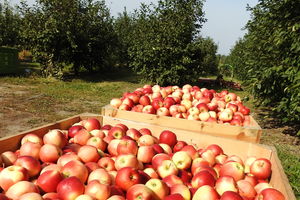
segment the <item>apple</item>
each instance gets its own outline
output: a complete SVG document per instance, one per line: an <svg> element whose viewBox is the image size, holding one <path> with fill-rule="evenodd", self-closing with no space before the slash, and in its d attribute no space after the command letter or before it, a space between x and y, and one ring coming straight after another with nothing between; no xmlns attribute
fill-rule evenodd
<svg viewBox="0 0 300 200"><path fill-rule="evenodd" d="M156 113L156 109L151 105L148 105L144 107L142 111L143 113L150 114L155 114Z"/></svg>
<svg viewBox="0 0 300 200"><path fill-rule="evenodd" d="M157 143L157 139L151 135L142 135L138 140L138 142L137 140L139 146L150 146L156 143Z"/></svg>
<svg viewBox="0 0 300 200"><path fill-rule="evenodd" d="M133 106L131 110L131 111L136 112L142 112L142 111L144 107L144 106L139 104L134 106Z"/></svg>
<svg viewBox="0 0 300 200"><path fill-rule="evenodd" d="M105 151L107 147L107 143L100 137L94 137L96 136L89 138L86 144L86 145L95 147L96 148L102 150L100 151Z"/></svg>
<svg viewBox="0 0 300 200"><path fill-rule="evenodd" d="M225 192L228 191L238 192L238 190L236 182L231 176L222 176L218 178L215 185L216 190L220 196L221 195Z"/></svg>
<svg viewBox="0 0 300 200"><path fill-rule="evenodd" d="M170 112L169 112L168 108L164 107L161 107L157 109L156 114L156 115L161 116L170 116Z"/></svg>
<svg viewBox="0 0 300 200"><path fill-rule="evenodd" d="M257 159L251 164L250 169L250 173L256 177L258 179L266 179L270 177L272 171L271 170L271 163L268 159L262 158L258 158L260 159Z"/></svg>
<svg viewBox="0 0 300 200"><path fill-rule="evenodd" d="M80 145L78 144L72 143L68 143L63 149L63 153L72 152L77 154L80 147Z"/></svg>
<svg viewBox="0 0 300 200"><path fill-rule="evenodd" d="M164 153L158 153L160 154L156 154L152 159L152 162L151 163L154 169L156 170L161 163L165 160L169 160L171 159L169 155Z"/></svg>
<svg viewBox="0 0 300 200"><path fill-rule="evenodd" d="M250 174L249 174L245 175L245 176L244 180L248 181L253 187L257 185L258 183L258 181L256 177Z"/></svg>
<svg viewBox="0 0 300 200"><path fill-rule="evenodd" d="M250 156L248 157L247 157L244 164L245 164L244 171L244 172L248 174L249 172L250 174L250 167L252 164L257 158L254 156Z"/></svg>
<svg viewBox="0 0 300 200"><path fill-rule="evenodd" d="M272 188L272 186L268 183L262 182L263 183L258 183L258 184L254 186L254 188L258 195L259 193L260 195L261 191L265 190L263 189Z"/></svg>
<svg viewBox="0 0 300 200"><path fill-rule="evenodd" d="M186 110L189 110L192 106L192 102L190 100L184 99L179 103L184 106Z"/></svg>
<svg viewBox="0 0 300 200"><path fill-rule="evenodd" d="M231 191L227 191L223 193L220 199L221 200L243 200L243 198L236 192Z"/></svg>
<svg viewBox="0 0 300 200"><path fill-rule="evenodd" d="M159 142L159 146L163 149L164 153L169 154L171 155L172 153L172 149L168 144L160 143Z"/></svg>
<svg viewBox="0 0 300 200"><path fill-rule="evenodd" d="M181 196L185 199L183 200L190 200L191 198L191 193L189 189L186 185L182 184L175 184L177 185L173 185L170 189L170 194L178 194L183 195Z"/></svg>
<svg viewBox="0 0 300 200"><path fill-rule="evenodd" d="M111 171L115 170L115 162L112 158L108 157L103 157L99 159L98 164L101 168L108 170L106 171Z"/></svg>
<svg viewBox="0 0 300 200"><path fill-rule="evenodd" d="M85 120L83 124L83 125L88 132L89 130L89 132L96 129L99 130L101 129L101 125L98 119L94 118L90 118L86 120Z"/></svg>
<svg viewBox="0 0 300 200"><path fill-rule="evenodd" d="M120 195L113 195L106 200L125 200L125 197Z"/></svg>
<svg viewBox="0 0 300 200"><path fill-rule="evenodd" d="M61 200L72 200L81 195L84 194L85 188L85 187L82 181L76 177L74 176L72 176L61 181L57 186L57 191L58 195Z"/></svg>
<svg viewBox="0 0 300 200"><path fill-rule="evenodd" d="M118 155L115 161L115 166L116 170L119 170L125 167L130 167L135 168L137 169L139 164L138 160L136 156L131 154L120 154L122 155Z"/></svg>
<svg viewBox="0 0 300 200"><path fill-rule="evenodd" d="M226 159L226 163L229 162L233 162L231 161L236 162L237 162L241 164L242 165L244 165L243 161L239 156L235 155L231 155L227 157L229 158Z"/></svg>
<svg viewBox="0 0 300 200"><path fill-rule="evenodd" d="M132 186L128 189L128 190L126 194L126 199L129 200L138 200L136 199L143 200L154 200L156 197L155 193L149 188L146 186L142 184L136 184Z"/></svg>
<svg viewBox="0 0 300 200"><path fill-rule="evenodd" d="M111 98L110 104L113 108L118 109L122 103L122 100L119 98L113 98L112 100Z"/></svg>
<svg viewBox="0 0 300 200"><path fill-rule="evenodd" d="M209 162L202 158L196 158L192 161L191 170L192 174L195 175L195 172L197 168L209 167L210 166Z"/></svg>
<svg viewBox="0 0 300 200"><path fill-rule="evenodd" d="M52 144L44 144L40 149L39 153L39 157L42 162L49 163L55 163L62 154L62 150L57 146Z"/></svg>
<svg viewBox="0 0 300 200"><path fill-rule="evenodd" d="M138 148L137 157L138 161L142 162L143 163L151 163L152 159L155 155L156 153L153 147L154 146L141 146Z"/></svg>
<svg viewBox="0 0 300 200"><path fill-rule="evenodd" d="M17 156L14 152L10 151L6 151L1 154L1 159L5 166L9 166L13 165L16 160L17 160ZM36 143L31 143L31 142L29 143L34 145ZM37 145L39 145L38 143Z"/></svg>
<svg viewBox="0 0 300 200"><path fill-rule="evenodd" d="M18 200L44 200L42 196L40 194L33 192L28 192L30 193L26 193L20 196Z"/></svg>
<svg viewBox="0 0 300 200"><path fill-rule="evenodd" d="M190 168L190 167L192 163L192 159L191 157L187 152L183 151L179 151L173 154L175 155L172 156L172 160L175 164L177 168L183 170L181 169L186 169Z"/></svg>
<svg viewBox="0 0 300 200"><path fill-rule="evenodd" d="M153 168L149 167L147 169L146 167L143 171L151 178L159 178L159 176L155 170Z"/></svg>
<svg viewBox="0 0 300 200"><path fill-rule="evenodd" d="M214 187L214 185L216 181L214 176L209 172L205 170L203 171L201 171L195 174L192 179L191 183L193 188L198 188L204 185L209 185L213 187Z"/></svg>
<svg viewBox="0 0 300 200"><path fill-rule="evenodd" d="M212 150L208 149L205 150L201 152L201 157L205 160L209 162L210 166L213 166L214 165L216 161L215 159L215 155Z"/></svg>
<svg viewBox="0 0 300 200"><path fill-rule="evenodd" d="M212 144L207 147L206 148L207 150L211 150L214 154L216 156L221 155L219 154L224 154L223 150L219 145L215 144Z"/></svg>
<svg viewBox="0 0 300 200"><path fill-rule="evenodd" d="M260 200L260 199L263 200L274 200L272 199L281 200L285 200L285 198L283 194L279 191L275 189L271 188L267 188L267 189L262 190L258 196L257 199Z"/></svg>
<svg viewBox="0 0 300 200"><path fill-rule="evenodd" d="M85 145L91 136L91 134L85 129L81 129L81 131L80 129L74 137L74 143L77 144L81 145Z"/></svg>
<svg viewBox="0 0 300 200"><path fill-rule="evenodd" d="M43 141L40 137L35 134L29 133L30 134L26 134L21 140L21 145L22 145L27 142L37 143L41 145L43 145Z"/></svg>
<svg viewBox="0 0 300 200"><path fill-rule="evenodd" d="M74 199L77 200L94 200L94 198L89 195L83 194L78 196Z"/></svg>
<svg viewBox="0 0 300 200"><path fill-rule="evenodd" d="M43 167L40 173L41 174L47 171L52 170L61 171L61 167L59 165L51 163L46 163L46 164L41 166Z"/></svg>
<svg viewBox="0 0 300 200"><path fill-rule="evenodd" d="M204 111L200 113L199 116L200 121L206 121L211 117L209 113L210 112Z"/></svg>
<svg viewBox="0 0 300 200"><path fill-rule="evenodd" d="M249 182L245 180L239 180L237 183L238 190L240 195L241 196L245 198L252 199L254 199L256 195L256 192L253 185Z"/></svg>
<svg viewBox="0 0 300 200"><path fill-rule="evenodd" d="M134 104L138 104L140 99L140 96L135 93L129 93L127 96L128 98L132 100Z"/></svg>
<svg viewBox="0 0 300 200"><path fill-rule="evenodd" d="M169 194L169 188L162 180L158 179L151 179L147 181L145 185L146 186L154 192L159 199L165 199L163 198Z"/></svg>
<svg viewBox="0 0 300 200"><path fill-rule="evenodd" d="M131 167L125 167L117 171L117 174L115 180L115 184L119 187L125 191L126 191L132 186L141 183L141 176L137 169L135 169Z"/></svg>
<svg viewBox="0 0 300 200"><path fill-rule="evenodd" d="M89 175L87 181L89 183L94 180L96 180L100 182L98 183L109 185L112 183L112 179L110 174L105 170L105 169L100 168L93 170Z"/></svg>
<svg viewBox="0 0 300 200"><path fill-rule="evenodd" d="M84 184L88 177L88 170L86 166L81 162L77 160L71 160L62 167L61 172L65 177L70 177L74 176L76 177Z"/></svg>
<svg viewBox="0 0 300 200"><path fill-rule="evenodd" d="M59 158L57 161L57 165L61 167L62 167L67 163L72 160L79 160L80 162L80 159L76 153L72 152L68 152L64 154L60 157Z"/></svg>
<svg viewBox="0 0 300 200"><path fill-rule="evenodd" d="M196 107L198 108L198 109L200 113L204 112L208 112L209 110L209 109L206 103L199 103L199 105L198 103Z"/></svg>
<svg viewBox="0 0 300 200"><path fill-rule="evenodd" d="M237 112L238 108L238 106L236 104L232 103L228 103L226 106L226 108L228 108L232 110L233 112Z"/></svg>
<svg viewBox="0 0 300 200"><path fill-rule="evenodd" d="M164 149L158 144L153 144L152 146L155 152L155 155L160 153L164 153Z"/></svg>
<svg viewBox="0 0 300 200"><path fill-rule="evenodd" d="M18 199L24 194L33 192L38 193L38 189L34 183L27 181L21 181L17 182L8 189L5 194L9 199Z"/></svg>
<svg viewBox="0 0 300 200"><path fill-rule="evenodd" d="M69 138L73 138L81 129L86 129L81 125L74 125L76 126L71 126L68 130L68 136Z"/></svg>
<svg viewBox="0 0 300 200"><path fill-rule="evenodd" d="M163 178L168 176L172 174L175 175L179 174L178 173L178 170L176 166L172 160L163 160L161 164L157 167L157 171L160 177Z"/></svg>
<svg viewBox="0 0 300 200"><path fill-rule="evenodd" d="M35 159L39 159L40 148L43 146L38 143L26 142L20 148L20 156L31 156L35 158ZM12 152L14 154L9 154L10 156L6 155L3 152L1 155L2 159L5 164L9 164L10 163L6 163L6 159L13 161L14 163L17 158L16 155ZM9 159L10 157L14 159L15 160Z"/></svg>
<svg viewBox="0 0 300 200"><path fill-rule="evenodd" d="M59 171L55 170L49 170L47 171L46 171L39 176L37 180L37 186L43 190L43 191L47 193L52 192L56 192L57 184L58 186L59 182L63 180L63 177Z"/></svg>
<svg viewBox="0 0 300 200"><path fill-rule="evenodd" d="M27 170L24 167L20 166L12 165L3 169L0 173L0 187L5 191L6 191L13 185L18 182L28 180L28 174Z"/></svg>
<svg viewBox="0 0 300 200"><path fill-rule="evenodd" d="M216 164L220 164L223 165L226 161L228 157L228 156L224 154L221 154L215 157L216 163Z"/></svg>
<svg viewBox="0 0 300 200"><path fill-rule="evenodd" d="M162 131L159 137L159 142L162 143L167 144L172 148L174 147L177 142L177 135L176 137L175 133L172 132L167 130L163 130L165 131Z"/></svg>
<svg viewBox="0 0 300 200"><path fill-rule="evenodd" d="M173 194L171 194L165 197L164 200L185 200L181 194L177 193Z"/></svg>
<svg viewBox="0 0 300 200"><path fill-rule="evenodd" d="M44 200L58 200L59 198L58 194L54 192L49 192L51 193L47 193L43 195Z"/></svg>
<svg viewBox="0 0 300 200"><path fill-rule="evenodd" d="M29 177L33 177L39 174L41 170L41 165L39 161L31 156L19 156L17 160L15 161L14 165L24 167L28 172Z"/></svg>
<svg viewBox="0 0 300 200"><path fill-rule="evenodd" d="M219 119L225 122L231 121L233 116L234 115L230 114L232 113L225 110L223 111L221 111L219 115Z"/></svg>
<svg viewBox="0 0 300 200"><path fill-rule="evenodd" d="M243 179L245 175L244 174L244 168L240 163L236 162L227 162L221 167L220 174L221 178L223 176L229 176L233 177L235 181L238 181Z"/></svg>
<svg viewBox="0 0 300 200"><path fill-rule="evenodd" d="M150 129L146 128L142 128L138 131L143 135L152 135L152 133Z"/></svg>
<svg viewBox="0 0 300 200"><path fill-rule="evenodd" d="M249 108L245 106L241 106L239 110L239 112L240 112L244 115L249 115L250 111L250 109Z"/></svg>
<svg viewBox="0 0 300 200"><path fill-rule="evenodd" d="M151 103L150 98L148 96L144 95L145 96L141 96L139 100L139 104L140 104L144 106L150 105Z"/></svg>
<svg viewBox="0 0 300 200"><path fill-rule="evenodd" d="M52 144L58 146L59 148L63 148L67 143L67 140L65 136L61 131L57 129L52 129L54 130L51 130L43 136L43 140L44 144Z"/></svg>
<svg viewBox="0 0 300 200"><path fill-rule="evenodd" d="M125 104L121 104L119 107L119 111L120 110L130 111L132 107L128 106L130 105Z"/></svg>
<svg viewBox="0 0 300 200"><path fill-rule="evenodd" d="M114 126L116 127L113 127L109 130L108 135L111 136L116 139L120 139L124 136L126 135L126 131L120 127Z"/></svg>
<svg viewBox="0 0 300 200"><path fill-rule="evenodd" d="M93 162L88 162L83 165L85 165L87 169L89 174L93 171L100 168L101 167L97 164L99 163Z"/></svg>
<svg viewBox="0 0 300 200"><path fill-rule="evenodd" d="M122 141L119 139L112 139L108 144L108 145L107 149L109 154L112 156L117 156L118 154L117 150L118 144Z"/></svg>
<svg viewBox="0 0 300 200"><path fill-rule="evenodd" d="M174 153L178 151L182 150L183 147L187 145L188 144L184 141L178 141L173 148L173 151Z"/></svg>
<svg viewBox="0 0 300 200"><path fill-rule="evenodd" d="M196 190L196 191L193 196L192 200L219 200L219 196L215 189L212 186L208 185L204 185L202 186Z"/></svg>
<svg viewBox="0 0 300 200"><path fill-rule="evenodd" d="M97 162L100 158L100 156L96 147L88 145L85 145L81 147L80 148L77 155L78 155L78 156L84 163L91 162Z"/></svg>
<svg viewBox="0 0 300 200"><path fill-rule="evenodd" d="M117 152L119 155L122 154L130 154L137 155L138 150L138 146L136 142L134 140L122 139L119 143L117 147Z"/></svg>
<svg viewBox="0 0 300 200"><path fill-rule="evenodd" d="M121 106L120 105L119 110L120 108L122 105L126 105L131 108L135 105L134 104L133 100L127 97L125 97L122 102Z"/></svg>

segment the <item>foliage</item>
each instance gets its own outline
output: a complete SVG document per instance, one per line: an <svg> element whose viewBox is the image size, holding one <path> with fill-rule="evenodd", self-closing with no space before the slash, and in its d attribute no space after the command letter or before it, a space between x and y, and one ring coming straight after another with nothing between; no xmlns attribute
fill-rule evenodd
<svg viewBox="0 0 300 200"><path fill-rule="evenodd" d="M0 46L10 46L12 47L17 46L19 39L19 34L20 28L19 30L20 17L15 11L9 4L7 0L3 0L5 1L2 4L0 1Z"/></svg>
<svg viewBox="0 0 300 200"><path fill-rule="evenodd" d="M200 75L214 71L215 67L215 58L216 46L211 39L204 39L200 37L196 38L196 34L198 34L200 29L205 21L203 17L204 14L202 10L203 2L199 0L167 0L163 1L159 1L157 6L152 4L148 5L142 4L139 10L135 12L133 17L134 21L133 35L129 52L131 61L130 64L135 71L142 75L144 79L156 83L163 85L170 84L179 84L189 82L192 80L197 80ZM210 71L207 67L212 68Z"/></svg>
<svg viewBox="0 0 300 200"><path fill-rule="evenodd" d="M275 106L274 108L282 117L283 121L300 121L300 36L300 9L300 1L288 0L281 1L279 0L260 0L258 4L254 7L249 9L252 15L252 19L248 23L246 27L248 32L243 39L238 42L232 50L230 55L227 61L234 66L234 70L236 77L246 81L251 87L253 93L260 104Z"/></svg>
<svg viewBox="0 0 300 200"><path fill-rule="evenodd" d="M104 67L109 60L110 53L112 49L114 41L114 34L111 17L109 11L106 7L104 1L99 1L95 2L91 0L39 0L36 4L31 7L22 2L19 10L23 18L22 23L22 43L24 48L32 51L34 58L45 66L44 71L45 75L52 75L59 72L63 64L72 64L74 71L77 73L81 66L90 71Z"/></svg>

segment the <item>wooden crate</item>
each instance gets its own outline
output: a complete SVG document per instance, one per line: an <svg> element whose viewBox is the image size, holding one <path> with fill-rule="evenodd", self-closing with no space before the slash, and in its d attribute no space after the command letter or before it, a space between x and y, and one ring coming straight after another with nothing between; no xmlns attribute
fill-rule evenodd
<svg viewBox="0 0 300 200"><path fill-rule="evenodd" d="M175 132L179 140L183 140L199 147L205 147L211 144L219 144L223 149L226 154L235 155L239 156L243 159L247 158L247 156L253 156L267 158L271 160L272 164L272 175L270 181L273 187L277 189L283 193L287 200L296 200L295 196L288 181L274 147L258 144L242 141L202 134L185 130L172 128L167 128L169 130ZM19 149L21 138L28 133L33 133L42 136L52 129L68 129L73 124L87 118L94 117L98 119L103 124L115 125L119 123L123 123L129 127L138 129L143 128L149 128L155 136L159 136L160 132L166 129L166 127L128 120L86 113L85 113L62 120L57 122L23 132L17 135L0 139L0 153L9 150L13 151Z"/></svg>
<svg viewBox="0 0 300 200"><path fill-rule="evenodd" d="M198 121L192 120L180 119L172 117L163 116L159 116L151 114L140 113L138 112L126 111L112 108L109 104L101 109L101 115L125 119L157 125L162 126L191 131L199 133L225 137L240 140L256 143L259 143L262 132L261 128L251 115L250 117L250 126L236 126L205 122Z"/></svg>

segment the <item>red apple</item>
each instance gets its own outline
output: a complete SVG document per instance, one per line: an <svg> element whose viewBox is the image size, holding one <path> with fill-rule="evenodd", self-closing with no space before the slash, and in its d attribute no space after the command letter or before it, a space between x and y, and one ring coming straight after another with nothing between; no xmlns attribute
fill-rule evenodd
<svg viewBox="0 0 300 200"><path fill-rule="evenodd" d="M137 155L138 149L138 147L137 143L133 140L122 139L119 143L117 147L117 153L120 154L130 154Z"/></svg>
<svg viewBox="0 0 300 200"><path fill-rule="evenodd" d="M198 188L204 185L209 185L213 187L214 187L215 181L216 183L215 177L209 172L205 170L206 171L201 171L195 174L192 179L191 183L193 188Z"/></svg>
<svg viewBox="0 0 300 200"><path fill-rule="evenodd" d="M176 166L173 161L169 160L163 160L161 164L157 167L157 171L160 177L163 178L173 174L173 175L177 175L178 174L178 170Z"/></svg>
<svg viewBox="0 0 300 200"><path fill-rule="evenodd" d="M275 189L271 188L267 188L267 189L262 190L260 194L258 195L257 199L260 200L260 199L263 200L285 200L285 198L283 194L279 191Z"/></svg>
<svg viewBox="0 0 300 200"><path fill-rule="evenodd" d="M159 142L162 143L167 144L172 148L174 147L177 142L177 136L175 135L176 134L170 131L166 130L162 132L161 133L159 137Z"/></svg>
<svg viewBox="0 0 300 200"><path fill-rule="evenodd" d="M176 184L178 185L173 185L170 189L170 194L180 194L184 199L185 200L190 200L191 198L191 193L189 189L186 185L182 184Z"/></svg>
<svg viewBox="0 0 300 200"><path fill-rule="evenodd" d="M74 137L74 143L77 144L81 145L85 145L91 136L89 132L85 129L81 129L81 131L80 129Z"/></svg>
<svg viewBox="0 0 300 200"><path fill-rule="evenodd" d="M115 161L113 160L109 157L103 157L99 159L98 164L99 166L107 170L107 171L111 171L115 170L115 166L113 165L115 165Z"/></svg>
<svg viewBox="0 0 300 200"><path fill-rule="evenodd" d="M191 157L187 152L183 151L179 151L173 154L175 155L172 156L172 160L175 164L178 169L182 169L181 170L190 168L190 167L192 163L192 159Z"/></svg>
<svg viewBox="0 0 300 200"><path fill-rule="evenodd" d="M80 148L77 155L78 155L78 156L84 163L91 162L97 162L100 158L100 156L96 147L88 145L85 145L81 147Z"/></svg>
<svg viewBox="0 0 300 200"><path fill-rule="evenodd" d="M154 146L141 146L138 148L137 157L137 158L140 162L145 163L151 163L152 159L155 155L156 153L153 147Z"/></svg>
<svg viewBox="0 0 300 200"><path fill-rule="evenodd" d="M79 181L81 180L74 176L72 176L61 181L57 186L57 191L58 195L61 200L73 200L80 195L81 195L84 193L85 189L83 182Z"/></svg>
<svg viewBox="0 0 300 200"><path fill-rule="evenodd" d="M42 146L38 143L27 142L23 144L20 148L20 155L23 156L31 156L35 158L35 159L39 159L39 156L40 150ZM6 163L5 160L6 160L3 156L4 152L1 156L4 163ZM13 157L16 159L16 156Z"/></svg>
<svg viewBox="0 0 300 200"><path fill-rule="evenodd" d="M116 170L119 170L125 167L131 167L137 169L139 165L139 164L138 160L136 156L131 154L120 154L122 155L118 155L115 161L115 166Z"/></svg>
<svg viewBox="0 0 300 200"><path fill-rule="evenodd" d="M170 175L169 175L165 177L162 179L164 183L165 182L167 185L167 186L171 188L172 186L180 184L184 184L182 179L176 175L172 174Z"/></svg>
<svg viewBox="0 0 300 200"><path fill-rule="evenodd" d="M264 158L259 158L252 163L250 167L250 173L256 177L256 178L261 179L266 179L270 177L271 173L271 162L268 160Z"/></svg>
<svg viewBox="0 0 300 200"><path fill-rule="evenodd" d="M26 169L27 169L29 177L33 177L39 174L41 170L41 165L39 161L31 156L20 156L16 161L14 164L15 165L23 167Z"/></svg>
<svg viewBox="0 0 300 200"><path fill-rule="evenodd" d="M90 118L86 120L83 125L87 131L91 131L97 129L97 130L101 129L101 125L98 119L94 118Z"/></svg>
<svg viewBox="0 0 300 200"><path fill-rule="evenodd" d="M229 176L233 177L235 181L238 181L243 179L245 175L244 174L244 168L240 163L236 162L227 162L221 167L220 174L221 178L223 176Z"/></svg>
<svg viewBox="0 0 300 200"><path fill-rule="evenodd" d="M151 103L150 98L148 96L144 95L145 96L141 96L139 100L139 103L144 106L150 105Z"/></svg>
<svg viewBox="0 0 300 200"><path fill-rule="evenodd" d="M81 125L77 125L70 127L68 130L68 137L72 138L82 129L86 129Z"/></svg>
<svg viewBox="0 0 300 200"><path fill-rule="evenodd" d="M87 145L89 145L101 150L101 151L105 151L107 147L107 143L100 137L92 137L90 138L89 138L86 144Z"/></svg>
<svg viewBox="0 0 300 200"><path fill-rule="evenodd" d="M59 148L63 148L67 143L67 140L65 136L62 131L61 131L57 129L53 129L55 130L51 130L43 136L43 140L44 144L52 144L58 146Z"/></svg>
<svg viewBox="0 0 300 200"><path fill-rule="evenodd" d="M126 191L132 186L141 183L141 177L138 171L135 169L131 167L126 167L124 168L123 168L118 171L117 170L117 175L115 180L115 184L125 191Z"/></svg>
<svg viewBox="0 0 300 200"><path fill-rule="evenodd" d="M22 145L27 142L37 143L41 145L43 145L43 141L40 137L35 134L29 133L30 134L26 134L21 140L21 145Z"/></svg>
<svg viewBox="0 0 300 200"><path fill-rule="evenodd" d="M58 186L59 182L63 180L63 177L59 171L55 170L50 170L46 171L39 176L37 180L37 184L43 191L47 193L50 192L56 192L57 184Z"/></svg>
<svg viewBox="0 0 300 200"><path fill-rule="evenodd" d="M13 185L18 182L28 180L28 174L27 170L23 167L14 165L4 168L0 173L0 185L3 190L6 191Z"/></svg>
<svg viewBox="0 0 300 200"><path fill-rule="evenodd" d="M239 193L242 197L250 199L254 199L256 195L256 192L253 185L247 181L245 180L241 180L237 182L237 185Z"/></svg>
<svg viewBox="0 0 300 200"><path fill-rule="evenodd" d="M62 154L62 150L57 146L52 144L44 144L41 148L39 153L39 157L42 162L51 163L55 163Z"/></svg>
<svg viewBox="0 0 300 200"><path fill-rule="evenodd" d="M89 174L87 182L89 183L94 180L96 180L100 182L98 183L109 185L112 183L112 179L110 174L104 169L100 168L94 170Z"/></svg>
<svg viewBox="0 0 300 200"><path fill-rule="evenodd" d="M152 158L152 162L151 162L154 169L157 169L158 166L162 164L161 163L165 160L169 160L171 159L169 155L164 153L160 153L156 155Z"/></svg>
<svg viewBox="0 0 300 200"><path fill-rule="evenodd" d="M243 198L236 192L231 191L227 191L223 193L220 199L221 200L243 200Z"/></svg>
<svg viewBox="0 0 300 200"><path fill-rule="evenodd" d="M122 100L118 98L113 98L112 100L111 98L110 104L113 108L118 109L122 103Z"/></svg>
<svg viewBox="0 0 300 200"><path fill-rule="evenodd" d="M208 185L204 185L197 189L193 196L192 200L218 200L219 198L219 196L215 189L212 186Z"/></svg>
<svg viewBox="0 0 300 200"><path fill-rule="evenodd" d="M169 194L169 189L167 185L162 180L158 179L151 179L147 181L145 185L146 186L154 192L156 196L160 199L165 199L163 198Z"/></svg>
<svg viewBox="0 0 300 200"><path fill-rule="evenodd" d="M132 186L128 189L128 190L126 194L126 199L129 200L138 200L136 199L143 200L154 200L156 196L155 195L153 191L146 186L142 184L137 184Z"/></svg>
<svg viewBox="0 0 300 200"><path fill-rule="evenodd" d="M238 190L235 180L230 176L222 176L217 179L215 187L217 192L218 192L219 195L221 195L225 192L227 191L231 191L238 192Z"/></svg>
<svg viewBox="0 0 300 200"><path fill-rule="evenodd" d="M210 150L214 153L215 156L221 155L219 154L223 154L223 150L219 145L215 144L212 144L210 145L205 149Z"/></svg>
<svg viewBox="0 0 300 200"><path fill-rule="evenodd" d="M38 193L38 189L34 183L27 181L20 181L18 182L17 182L8 189L5 194L8 198L13 199L18 199L24 194L33 192Z"/></svg>
<svg viewBox="0 0 300 200"><path fill-rule="evenodd" d="M114 126L116 127L113 127L109 130L108 135L109 135L117 139L121 139L122 137L126 135L126 131L120 127Z"/></svg>
<svg viewBox="0 0 300 200"><path fill-rule="evenodd" d="M86 166L81 162L77 160L73 160L71 161L70 161L66 164L65 164L61 170L61 173L66 177L70 177L74 176L77 177L83 184L87 180L88 174L88 170Z"/></svg>
<svg viewBox="0 0 300 200"><path fill-rule="evenodd" d="M188 144L184 141L178 141L174 147L173 146L173 151L174 153L178 151L182 150L183 147L187 145Z"/></svg>
<svg viewBox="0 0 300 200"><path fill-rule="evenodd" d="M168 109L169 108L163 107L159 108L158 108L156 112L156 115L161 116L170 116L170 113Z"/></svg>
<svg viewBox="0 0 300 200"><path fill-rule="evenodd" d="M148 105L144 107L142 111L143 113L150 114L155 114L156 113L155 109L156 110L152 105Z"/></svg>

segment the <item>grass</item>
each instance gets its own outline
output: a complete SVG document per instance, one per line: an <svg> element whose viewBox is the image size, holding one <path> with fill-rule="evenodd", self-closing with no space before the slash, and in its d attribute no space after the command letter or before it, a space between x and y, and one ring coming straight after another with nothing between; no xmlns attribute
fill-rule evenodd
<svg viewBox="0 0 300 200"><path fill-rule="evenodd" d="M109 103L110 99L114 97L120 97L125 91L132 91L136 88L140 87L145 83L140 83L140 77L125 70L107 73L87 75L80 77L68 77L65 81L35 77L0 77L0 88L2 92L2 97L0 94L0 101L2 106L0 108L0 119L3 112L7 119L7 124L16 123L13 125L23 124L22 128L27 129L55 121L77 114L85 112L100 113L101 107ZM260 142L269 145L274 145L276 148L285 171L296 196L300 200L300 146L299 137L283 134L286 127L276 124L276 118L266 119L265 117L267 110L253 107L253 97L246 91L233 91L244 99L248 99L245 104L251 108L254 117L263 128L263 134ZM16 118L20 118L25 113L23 121L16 120ZM223 88L215 87L218 92ZM270 126L273 122L275 124Z"/></svg>

